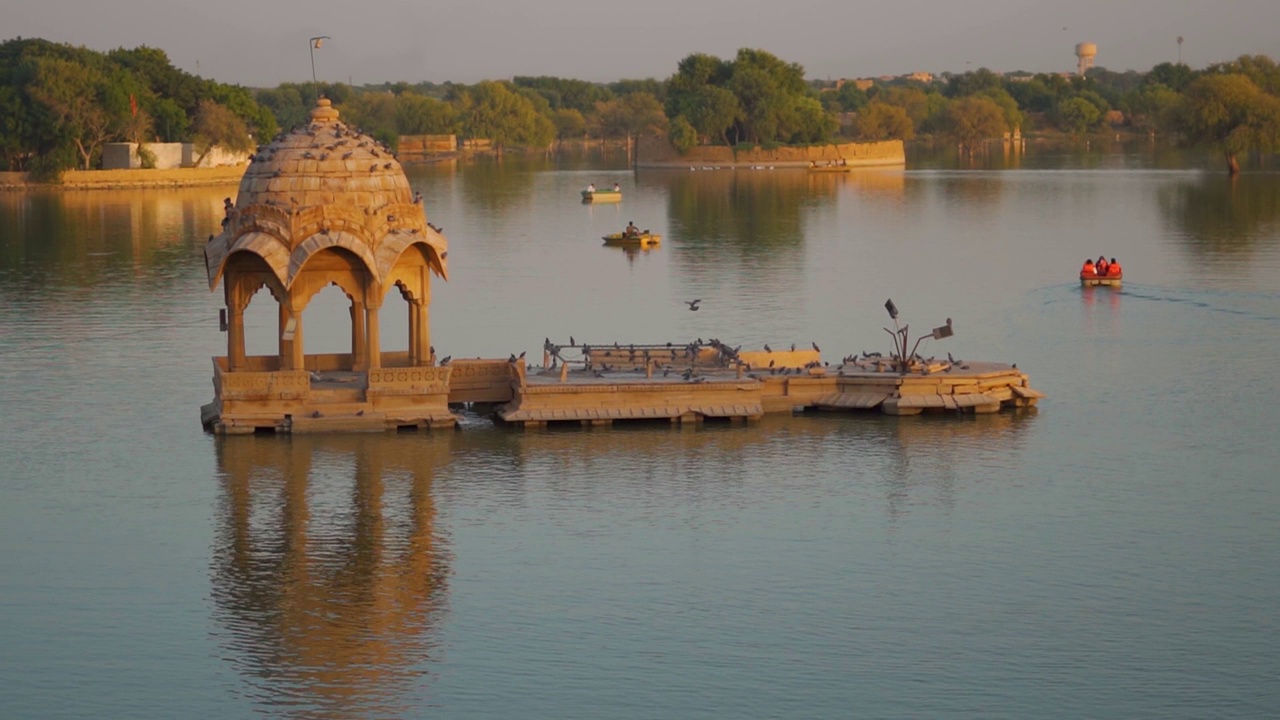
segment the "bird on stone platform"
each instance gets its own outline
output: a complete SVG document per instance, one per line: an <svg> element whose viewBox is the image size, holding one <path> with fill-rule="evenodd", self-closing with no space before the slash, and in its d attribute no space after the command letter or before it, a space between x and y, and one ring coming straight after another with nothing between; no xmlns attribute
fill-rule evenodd
<svg viewBox="0 0 1280 720"><path fill-rule="evenodd" d="M369 172L372 173L379 167L376 163L369 167Z"/></svg>
<svg viewBox="0 0 1280 720"><path fill-rule="evenodd" d="M960 361L957 361L949 352L947 353L948 361L953 364L956 364Z"/></svg>
<svg viewBox="0 0 1280 720"><path fill-rule="evenodd" d="M696 299L693 301L683 301L688 305L691 311L696 311L700 308L698 306L702 299Z"/></svg>
<svg viewBox="0 0 1280 720"><path fill-rule="evenodd" d="M811 344L814 350L820 352L820 349L816 342L811 342Z"/></svg>
<svg viewBox="0 0 1280 720"><path fill-rule="evenodd" d="M451 355L447 355L440 361L439 365L443 367L448 365L451 360Z"/></svg>
<svg viewBox="0 0 1280 720"><path fill-rule="evenodd" d="M508 362L512 364L514 364L517 360L517 356L513 353L512 353L509 358Z"/></svg>
<svg viewBox="0 0 1280 720"><path fill-rule="evenodd" d="M773 352L768 344L764 344L763 348L765 352Z"/></svg>
<svg viewBox="0 0 1280 720"><path fill-rule="evenodd" d="M795 353L796 347L795 343L792 343L790 349L793 353L794 351Z"/></svg>
<svg viewBox="0 0 1280 720"><path fill-rule="evenodd" d="M570 339L570 346L572 347L576 345L576 343L574 338L571 334Z"/></svg>

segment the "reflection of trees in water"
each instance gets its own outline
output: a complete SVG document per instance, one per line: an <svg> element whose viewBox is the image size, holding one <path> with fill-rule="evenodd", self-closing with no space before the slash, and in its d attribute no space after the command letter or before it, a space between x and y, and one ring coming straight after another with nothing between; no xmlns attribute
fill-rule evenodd
<svg viewBox="0 0 1280 720"><path fill-rule="evenodd" d="M928 177L913 176L906 186L906 197L911 204L917 205L935 193L952 209L964 211L988 212L1002 200L1008 180L996 173L978 172L971 173L927 172Z"/></svg>
<svg viewBox="0 0 1280 720"><path fill-rule="evenodd" d="M505 214L516 210L523 211L533 194L536 170L550 169L549 161L541 156L531 158L513 155L498 157L482 157L459 165L457 177L462 194L469 205L481 208L490 213Z"/></svg>
<svg viewBox="0 0 1280 720"><path fill-rule="evenodd" d="M796 248L803 243L803 209L829 201L835 196L832 183L810 183L809 173L795 169L779 170L666 171L644 179L648 182L665 180L668 187L669 220L672 234L691 252L703 251L717 255L727 251L746 256L771 256L779 250Z"/></svg>
<svg viewBox="0 0 1280 720"><path fill-rule="evenodd" d="M404 695L411 690L433 652L432 623L443 607L447 562L433 529L432 481L435 469L432 447L447 448L443 443L382 436L336 438L219 438L216 447L223 492L210 574L218 639L251 686L250 695L273 713L300 716L385 716L406 711Z"/></svg>
<svg viewBox="0 0 1280 720"><path fill-rule="evenodd" d="M1272 174L1246 174L1233 178L1223 175L1207 175L1196 181L1162 187L1157 194L1163 217L1186 238L1192 251L1207 254L1227 254L1251 250L1259 239L1274 239L1280 230L1280 178Z"/></svg>
<svg viewBox="0 0 1280 720"><path fill-rule="evenodd" d="M990 141L984 151L976 153L970 158L958 152L954 144L939 140L932 143L912 142L907 144L907 167L912 170L940 169L951 170L997 170L1020 169L1047 170L1107 170L1208 168L1216 171L1220 169L1221 155L1202 148L1189 148L1161 139L1154 140L1144 136L1123 135L1118 141L1114 135L1104 133L1084 138L1057 137L1043 138L1028 138L1021 149L1008 142Z"/></svg>
<svg viewBox="0 0 1280 720"><path fill-rule="evenodd" d="M233 187L151 190L104 190L82 191L39 190L0 194L0 272L21 269L16 279L46 283L54 279L76 285L95 285L109 274L105 271L134 275L140 271L166 278L177 277L181 268L190 266L191 247L202 247L209 234L218 232L223 215L223 198L236 195Z"/></svg>

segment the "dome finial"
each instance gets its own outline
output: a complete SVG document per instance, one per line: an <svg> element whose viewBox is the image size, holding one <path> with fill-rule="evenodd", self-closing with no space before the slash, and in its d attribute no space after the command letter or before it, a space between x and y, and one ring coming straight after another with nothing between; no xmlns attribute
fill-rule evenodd
<svg viewBox="0 0 1280 720"><path fill-rule="evenodd" d="M317 99L315 108L310 111L310 116L313 121L318 122L332 122L338 120L339 112L333 107L329 98L321 97Z"/></svg>

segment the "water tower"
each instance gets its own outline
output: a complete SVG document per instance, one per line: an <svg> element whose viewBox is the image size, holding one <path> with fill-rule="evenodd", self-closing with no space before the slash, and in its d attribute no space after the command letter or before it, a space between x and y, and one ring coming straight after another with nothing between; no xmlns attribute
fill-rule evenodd
<svg viewBox="0 0 1280 720"><path fill-rule="evenodd" d="M1088 70L1094 66L1094 59L1097 53L1097 48L1096 44L1089 42L1080 42L1075 47L1075 53L1078 59L1078 75L1083 78Z"/></svg>

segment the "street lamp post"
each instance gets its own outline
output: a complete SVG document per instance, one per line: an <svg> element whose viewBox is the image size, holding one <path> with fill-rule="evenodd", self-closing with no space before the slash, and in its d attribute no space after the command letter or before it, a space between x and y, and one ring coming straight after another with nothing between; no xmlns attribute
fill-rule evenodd
<svg viewBox="0 0 1280 720"><path fill-rule="evenodd" d="M1178 54L1178 64L1180 65L1182 64L1181 57L1181 48L1184 41L1183 36L1177 36Z"/></svg>
<svg viewBox="0 0 1280 720"><path fill-rule="evenodd" d="M313 86L316 91L317 101L319 97L318 83L316 77L314 58L314 49L320 49L324 40L329 39L329 36L316 36L309 38L309 49L312 73L313 77Z"/></svg>

